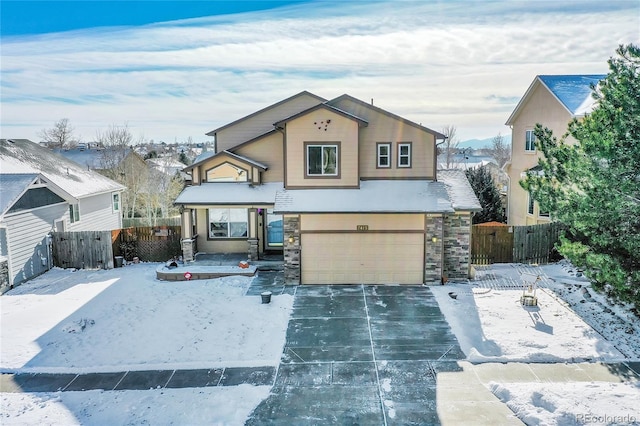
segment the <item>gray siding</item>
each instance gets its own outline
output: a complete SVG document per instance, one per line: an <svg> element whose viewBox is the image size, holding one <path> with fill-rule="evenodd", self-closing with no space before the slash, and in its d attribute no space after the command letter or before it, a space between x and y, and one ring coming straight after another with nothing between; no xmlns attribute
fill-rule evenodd
<svg viewBox="0 0 640 426"><path fill-rule="evenodd" d="M50 259L45 237L53 228L54 221L68 214L68 204L61 203L11 215L5 216L4 222L6 226L7 247L9 256L10 285L18 284L42 273L49 269Z"/></svg>
<svg viewBox="0 0 640 426"><path fill-rule="evenodd" d="M70 222L68 208L65 216L68 226L66 231L102 231L118 229L122 228L121 216L121 212L115 212L112 210L111 193L107 193L81 199L79 204L80 214L80 221L72 224Z"/></svg>

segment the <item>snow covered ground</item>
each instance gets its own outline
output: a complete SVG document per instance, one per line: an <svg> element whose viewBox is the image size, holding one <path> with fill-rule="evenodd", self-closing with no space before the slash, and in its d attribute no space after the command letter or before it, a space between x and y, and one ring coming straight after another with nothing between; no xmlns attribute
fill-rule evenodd
<svg viewBox="0 0 640 426"><path fill-rule="evenodd" d="M538 307L523 306L520 301L523 289L511 289L478 282L431 287L467 358L473 362L532 362L541 363L593 361L611 362L640 360L640 319L631 313L631 307L614 303L594 291L587 280L567 262L535 267L508 265L493 265L490 270L492 275L519 281L519 273L523 271L540 275L546 288L537 289ZM490 383L490 390L501 400L507 404L522 421L529 425L636 424L640 424L640 382L635 380L625 383L602 381L567 383L558 378L558 382ZM456 300L449 296L450 291L456 293Z"/></svg>
<svg viewBox="0 0 640 426"><path fill-rule="evenodd" d="M292 295L273 296L271 304L262 304L260 296L243 296L254 277L236 277L184 282L164 282L155 279L156 264L134 264L111 270L52 270L0 297L1 345L0 368L4 372L98 372L163 369L178 369L277 365L284 346L287 325L293 303ZM156 389L145 391L101 391L17 394L2 393L1 424L184 424L241 425L258 403L269 394L269 386L242 385L197 389Z"/></svg>
<svg viewBox="0 0 640 426"><path fill-rule="evenodd" d="M252 278L240 277L184 282L163 282L155 279L156 264L137 264L107 271L73 271L56 269L0 297L1 354L0 369L5 372L106 372L111 371L277 365L281 355L294 298L290 295L274 296L271 304L261 305L259 296L244 296ZM547 288L538 291L539 307L523 307L520 303L521 290L490 288L467 283L431 287L465 354L474 362L555 362L640 360L640 321L624 306L615 304L595 293L567 262L540 267ZM250 412L270 393L267 386L242 385L193 389L155 389L143 391L97 391L17 394L3 393L0 424L243 424ZM637 381L621 383L609 381L508 383L490 382L490 390L528 424L560 425L640 422L640 386ZM494 265L494 272L520 270L512 265ZM447 293L456 292L456 300Z"/></svg>

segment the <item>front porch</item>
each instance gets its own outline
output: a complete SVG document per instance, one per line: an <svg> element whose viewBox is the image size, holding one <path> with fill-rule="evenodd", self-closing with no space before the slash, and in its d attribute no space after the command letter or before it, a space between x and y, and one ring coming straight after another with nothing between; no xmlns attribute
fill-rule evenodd
<svg viewBox="0 0 640 426"><path fill-rule="evenodd" d="M179 261L169 262L156 268L156 275L159 280L170 281L184 281L189 280L211 279L234 275L247 276L254 276L258 270L265 271L281 271L283 268L284 259L282 254L264 254L260 260L249 261L246 253L196 253L194 261ZM244 268L239 265L243 262L246 262L248 266ZM185 274L189 273L189 279Z"/></svg>

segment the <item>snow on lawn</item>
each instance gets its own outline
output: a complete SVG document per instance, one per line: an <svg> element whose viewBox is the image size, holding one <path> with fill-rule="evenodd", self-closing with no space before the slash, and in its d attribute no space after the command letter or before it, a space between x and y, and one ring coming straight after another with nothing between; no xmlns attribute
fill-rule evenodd
<svg viewBox="0 0 640 426"><path fill-rule="evenodd" d="M596 332L573 312L544 291L537 290L538 307L523 306L520 301L522 290L498 290L472 287L467 284L454 284L440 287L433 287L433 292L442 310L468 359L473 362L551 362L596 360L609 361L617 361L625 358L615 347ZM454 291L457 295L456 299L449 297L448 293Z"/></svg>
<svg viewBox="0 0 640 426"><path fill-rule="evenodd" d="M217 279L179 282L160 281L155 278L156 264L135 264L111 270L53 270L8 292L0 298L2 345L0 367L3 371L58 372L98 372L161 369L203 368L277 365L283 349L287 325L293 303L292 295L273 296L271 304L262 304L259 296L244 296L253 278L236 276Z"/></svg>
<svg viewBox="0 0 640 426"><path fill-rule="evenodd" d="M625 425L640 424L640 407L637 403L640 399L640 388L638 384L624 383L594 382L575 382L573 383L509 383L505 384L491 383L490 388L493 393L512 410L517 417L528 425L574 425L607 424Z"/></svg>
<svg viewBox="0 0 640 426"><path fill-rule="evenodd" d="M253 386L245 384L239 386L175 389L159 389L143 391L103 391L97 390L78 392L36 393L2 393L2 412L0 419L1 425L78 425L160 424L223 425L243 425L251 412L269 393L269 386Z"/></svg>

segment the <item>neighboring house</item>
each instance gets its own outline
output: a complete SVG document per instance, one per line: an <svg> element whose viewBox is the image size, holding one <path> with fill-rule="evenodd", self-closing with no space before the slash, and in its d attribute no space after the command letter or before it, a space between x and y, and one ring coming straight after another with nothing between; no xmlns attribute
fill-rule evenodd
<svg viewBox="0 0 640 426"><path fill-rule="evenodd" d="M121 209L121 195L124 187L63 157L40 145L25 139L0 140L0 256L8 263L8 278L6 283L9 288L44 272L52 267L50 248L47 236L51 231L113 230L122 228Z"/></svg>
<svg viewBox="0 0 640 426"><path fill-rule="evenodd" d="M184 170L192 175L192 185L185 188L175 201L183 211L183 253L186 260L192 259L195 252L246 252L252 260L267 252L284 253L285 282L295 284L406 284L439 283L444 278L467 278L469 274L471 215L481 207L463 172L458 170L436 171L436 139L443 139L444 135L345 94L329 101L307 92L302 92L207 134L215 137L221 152L201 158Z"/></svg>
<svg viewBox="0 0 640 426"><path fill-rule="evenodd" d="M536 149L533 131L537 123L552 130L555 137L559 139L566 133L568 125L573 118L580 118L592 111L595 102L592 96L591 86L597 84L606 75L539 75L534 80L506 122L512 129L512 150L511 161L505 166L510 180L508 202L508 225L527 225L550 222L549 212L540 211L539 206L519 184L528 170L534 170L542 154ZM575 142L570 136L568 142Z"/></svg>

